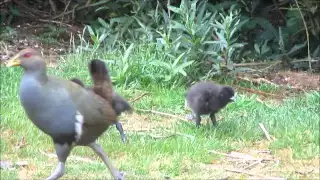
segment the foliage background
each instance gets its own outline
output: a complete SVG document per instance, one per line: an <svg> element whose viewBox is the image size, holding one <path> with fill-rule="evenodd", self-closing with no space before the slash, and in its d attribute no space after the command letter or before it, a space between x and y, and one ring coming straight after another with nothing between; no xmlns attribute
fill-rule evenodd
<svg viewBox="0 0 320 180"><path fill-rule="evenodd" d="M13 31L11 27L26 23L45 22L53 24L40 34L43 38L64 39L68 42L73 41L72 51L80 52L84 51L91 52L90 58L96 57L107 58L117 73L113 81L124 84L139 84L146 85L152 82L161 82L165 85L187 84L200 79L206 79L227 74L234 74L240 72L258 72L283 69L319 71L320 67L319 59L320 55L320 25L319 0L296 1L292 0L275 0L271 1L261 0L231 0L227 1L209 0L204 1L194 0L115 0L71 0L47 1L33 0L23 1L13 0L1 2L1 33L3 37ZM249 63L266 63L267 68L260 69L252 68ZM82 27L78 30L73 30L73 38L65 34L70 27ZM115 56L101 57L101 51L111 52Z"/></svg>

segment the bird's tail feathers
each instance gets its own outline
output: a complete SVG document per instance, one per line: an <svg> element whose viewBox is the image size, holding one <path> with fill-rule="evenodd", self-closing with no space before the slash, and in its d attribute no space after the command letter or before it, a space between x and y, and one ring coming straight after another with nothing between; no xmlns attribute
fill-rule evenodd
<svg viewBox="0 0 320 180"><path fill-rule="evenodd" d="M99 95L106 100L111 104L112 102L112 95L113 89L111 79L107 68L104 62L100 60L96 59L92 59L94 60L91 60L88 66L89 70L93 83L93 91L97 94Z"/></svg>

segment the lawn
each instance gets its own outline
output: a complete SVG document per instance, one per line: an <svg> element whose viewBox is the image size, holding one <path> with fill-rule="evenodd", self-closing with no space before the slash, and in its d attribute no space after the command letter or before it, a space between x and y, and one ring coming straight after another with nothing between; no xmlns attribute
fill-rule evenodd
<svg viewBox="0 0 320 180"><path fill-rule="evenodd" d="M214 127L207 121L208 117L203 117L201 128L195 128L195 123L181 120L180 119L151 112L143 112L139 109L159 111L178 116L183 118L189 111L184 108L185 87L177 87L170 89L153 85L138 88L117 85L116 90L128 100L132 100L144 93L149 93L131 103L136 110L131 114L123 114L120 118L129 141L126 145L122 143L118 132L114 126L110 128L102 135L98 141L103 147L113 162L120 170L125 172L127 179L146 178L212 179L229 177L236 179L271 177L315 179L319 177L319 149L320 93L315 91L300 94L295 97L288 98L280 102L269 99L261 101L257 95L239 92L236 101L217 114L218 126ZM18 162L27 161L27 166L16 166L11 169L1 169L1 179L45 179L57 163L51 139L36 128L26 116L19 101L18 89L23 69L1 67L1 157L2 161ZM111 177L109 171L100 159L88 147L76 147L67 161L66 172L62 179L103 179ZM86 61L78 61L70 56L63 59L58 66L48 69L48 73L61 76L66 78L79 77L87 83L91 83L87 71ZM258 123L262 123L273 138L268 142ZM255 160L247 160L248 155L254 156ZM231 172L232 170L245 172ZM209 152L214 149L215 153Z"/></svg>

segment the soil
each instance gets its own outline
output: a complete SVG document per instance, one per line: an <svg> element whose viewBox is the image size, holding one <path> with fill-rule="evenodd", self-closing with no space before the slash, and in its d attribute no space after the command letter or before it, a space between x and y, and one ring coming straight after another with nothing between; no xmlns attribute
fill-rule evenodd
<svg viewBox="0 0 320 180"><path fill-rule="evenodd" d="M300 72L284 71L280 71L282 72L274 73L269 75L269 80L273 82L278 85L285 86L290 86L295 89L300 90L315 90L320 91L320 74L310 74L306 72Z"/></svg>

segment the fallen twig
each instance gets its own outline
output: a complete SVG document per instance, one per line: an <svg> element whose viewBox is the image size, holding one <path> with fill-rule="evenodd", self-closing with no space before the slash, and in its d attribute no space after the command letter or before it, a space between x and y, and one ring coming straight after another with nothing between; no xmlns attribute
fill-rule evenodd
<svg viewBox="0 0 320 180"><path fill-rule="evenodd" d="M143 112L147 112L155 114L157 114L170 117L179 119L180 120L189 122L188 120L183 118L176 115L171 114L157 111L153 110L149 110L141 109L136 108L135 110Z"/></svg>
<svg viewBox="0 0 320 180"><path fill-rule="evenodd" d="M225 168L224 170L232 172L246 174L252 176L254 176L266 179L281 180L285 180L285 178L273 177L266 177L259 174L257 174L246 171L238 169L231 169Z"/></svg>
<svg viewBox="0 0 320 180"><path fill-rule="evenodd" d="M315 170L313 169L310 170L305 172L304 172L297 170L295 172L302 175L306 175L311 173Z"/></svg>
<svg viewBox="0 0 320 180"><path fill-rule="evenodd" d="M310 61L307 59L303 59L301 60L296 60L289 62L291 63L304 62L316 62L320 61L320 60L312 59Z"/></svg>
<svg viewBox="0 0 320 180"><path fill-rule="evenodd" d="M16 167L24 167L28 165L28 162L26 161L18 161L14 162L10 161L4 161L0 160L0 168L3 169L7 169L12 170Z"/></svg>
<svg viewBox="0 0 320 180"><path fill-rule="evenodd" d="M168 138L174 136L179 136L177 135L181 136L186 137L192 140L194 140L195 137L191 135L185 134L179 132L175 132L164 129L162 130L168 132L168 135L162 135L164 136L152 134L152 131L148 130L150 131L146 131L149 133L145 133L141 132L137 134L146 134L151 137L155 139L161 139Z"/></svg>
<svg viewBox="0 0 320 180"><path fill-rule="evenodd" d="M219 179L216 180L227 180L231 177L229 176Z"/></svg>
<svg viewBox="0 0 320 180"><path fill-rule="evenodd" d="M93 7L105 4L106 3L110 1L108 0L104 0L106 1L101 1L91 4L87 4L83 6L81 6L79 7L66 12L61 13L61 14L54 17L51 19L56 19L62 16L72 13L76 10L81 10L86 8Z"/></svg>
<svg viewBox="0 0 320 180"><path fill-rule="evenodd" d="M163 136L156 135L150 134L148 134L149 136L155 139L164 139L177 135L175 134L171 134Z"/></svg>
<svg viewBox="0 0 320 180"><path fill-rule="evenodd" d="M262 104L266 106L271 109L273 108L269 105L265 103L259 98L255 99Z"/></svg>
<svg viewBox="0 0 320 180"><path fill-rule="evenodd" d="M12 0L5 0L2 2L0 2L0 5L10 2Z"/></svg>
<svg viewBox="0 0 320 180"><path fill-rule="evenodd" d="M255 152L260 153L265 153L270 154L272 152L269 150L254 150Z"/></svg>
<svg viewBox="0 0 320 180"><path fill-rule="evenodd" d="M173 132L165 129L163 130L171 133L177 135L183 136L189 138L193 140L195 137L191 135L185 134L178 132Z"/></svg>
<svg viewBox="0 0 320 180"><path fill-rule="evenodd" d="M242 159L249 160L253 160L257 161L262 159L258 159L251 156L238 156L230 154L229 154L218 152L214 150L208 150L208 152L216 154L221 155L232 158Z"/></svg>
<svg viewBox="0 0 320 180"><path fill-rule="evenodd" d="M136 97L132 100L129 100L133 103L145 96L151 93L146 92Z"/></svg>
<svg viewBox="0 0 320 180"><path fill-rule="evenodd" d="M13 0L13 2L25 9L29 11L27 12L32 12L28 14L32 14L30 15L32 16L29 16L27 14L23 14L23 18L24 17L28 16L28 17L33 17L33 18L37 16L38 18L41 17L43 18L48 17L48 13L43 11L36 10L28 7L28 4L27 6L24 2L23 4L24 1L18 0Z"/></svg>
<svg viewBox="0 0 320 180"><path fill-rule="evenodd" d="M271 64L275 64L272 62L260 62L256 63L245 63L233 64L234 67L242 67L257 66L262 66Z"/></svg>
<svg viewBox="0 0 320 180"><path fill-rule="evenodd" d="M58 21L53 20L39 19L34 19L34 20L42 22L51 23L57 24L60 25L64 25L69 27L73 27L71 25Z"/></svg>
<svg viewBox="0 0 320 180"><path fill-rule="evenodd" d="M258 160L249 165L243 168L246 169L247 169L252 167L256 165L261 163L261 160Z"/></svg>
<svg viewBox="0 0 320 180"><path fill-rule="evenodd" d="M270 135L266 129L265 128L263 124L261 123L259 123L260 128L261 128L264 133L265 137L270 141L272 140Z"/></svg>
<svg viewBox="0 0 320 180"><path fill-rule="evenodd" d="M15 147L17 149L19 149L25 146L26 145L25 141L24 136L23 136L20 141L19 141Z"/></svg>
<svg viewBox="0 0 320 180"><path fill-rule="evenodd" d="M268 97L272 96L275 97L282 99L284 98L284 96L278 95L273 94L264 92L262 91L251 89L238 86L235 86L236 88L241 90L249 92L260 95Z"/></svg>
<svg viewBox="0 0 320 180"><path fill-rule="evenodd" d="M232 158L234 158L246 160L261 161L261 162L264 161L275 161L275 159L267 159L255 158L250 155L246 154L239 153L235 152L234 154L229 154L218 152L214 150L208 150L208 152L221 155ZM238 155L235 155L236 154Z"/></svg>
<svg viewBox="0 0 320 180"><path fill-rule="evenodd" d="M55 4L52 0L49 0L49 3L53 12L56 13L57 9L56 5Z"/></svg>
<svg viewBox="0 0 320 180"><path fill-rule="evenodd" d="M238 79L254 83L259 84L263 83L270 84L270 85L278 87L279 85L276 84L264 78L250 79L249 79L245 77L237 77Z"/></svg>
<svg viewBox="0 0 320 180"><path fill-rule="evenodd" d="M269 66L262 69L261 70L261 71L265 71L274 66L282 63L282 61L278 60L280 61L277 61L274 63L270 65Z"/></svg>

